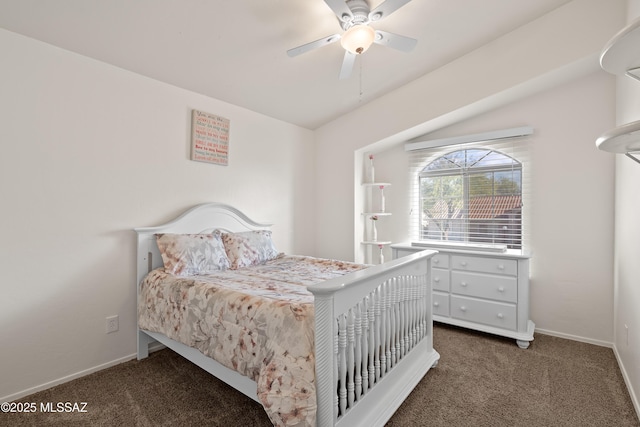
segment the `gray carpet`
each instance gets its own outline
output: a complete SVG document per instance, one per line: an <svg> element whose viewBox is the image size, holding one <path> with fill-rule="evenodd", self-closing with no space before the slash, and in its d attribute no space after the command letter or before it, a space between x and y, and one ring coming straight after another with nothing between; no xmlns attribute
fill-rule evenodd
<svg viewBox="0 0 640 427"><path fill-rule="evenodd" d="M437 368L429 372L388 423L389 426L471 426L475 427L526 426L640 426L613 353L610 349L538 334L528 350L520 350L512 340L436 324L433 344L442 356ZM35 402L39 408L41 402L87 402L86 413L52 413L0 414L0 425L13 426L234 426L270 426L261 406L232 389L169 350L162 350L141 361L131 361L23 398L20 402Z"/></svg>

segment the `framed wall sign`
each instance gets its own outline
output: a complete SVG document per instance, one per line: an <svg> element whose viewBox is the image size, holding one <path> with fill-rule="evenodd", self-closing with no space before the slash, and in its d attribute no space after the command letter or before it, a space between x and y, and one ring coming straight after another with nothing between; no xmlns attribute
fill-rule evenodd
<svg viewBox="0 0 640 427"><path fill-rule="evenodd" d="M224 166L228 165L229 140L230 120L225 118L194 109L192 112L191 155L191 160L211 163Z"/></svg>

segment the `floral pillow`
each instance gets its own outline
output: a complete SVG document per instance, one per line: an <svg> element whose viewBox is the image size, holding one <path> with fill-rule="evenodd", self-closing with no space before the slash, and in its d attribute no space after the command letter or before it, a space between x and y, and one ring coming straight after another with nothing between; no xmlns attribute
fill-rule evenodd
<svg viewBox="0 0 640 427"><path fill-rule="evenodd" d="M236 233L222 233L222 239L230 264L230 269L236 269L249 266L261 264L269 260L276 258L279 254L272 241L272 231L260 230L258 231L252 231Z"/></svg>
<svg viewBox="0 0 640 427"><path fill-rule="evenodd" d="M220 232L211 234L157 234L156 239L164 264L164 270L168 273L180 276L202 275L228 269L229 267L229 259L227 258L224 246L222 242Z"/></svg>

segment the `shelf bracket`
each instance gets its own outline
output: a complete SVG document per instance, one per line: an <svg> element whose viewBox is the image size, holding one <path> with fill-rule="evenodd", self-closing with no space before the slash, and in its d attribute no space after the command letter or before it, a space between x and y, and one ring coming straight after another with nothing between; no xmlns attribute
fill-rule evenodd
<svg viewBox="0 0 640 427"><path fill-rule="evenodd" d="M636 157L632 154L628 152L626 153L625 154L625 155L633 160L638 163L640 163L640 159Z"/></svg>
<svg viewBox="0 0 640 427"><path fill-rule="evenodd" d="M625 75L634 79L637 81L640 81L640 67L638 68L628 69L625 73Z"/></svg>

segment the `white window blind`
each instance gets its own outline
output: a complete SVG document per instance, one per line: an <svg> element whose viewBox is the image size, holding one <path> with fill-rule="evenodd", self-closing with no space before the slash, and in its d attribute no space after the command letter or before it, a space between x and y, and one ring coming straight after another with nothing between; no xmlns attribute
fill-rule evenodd
<svg viewBox="0 0 640 427"><path fill-rule="evenodd" d="M461 137L451 139L453 145L443 145L445 140L438 140L437 147L414 150L415 144L407 144L405 149L409 152L409 187L411 208L410 237L413 243L434 244L458 244L498 250L506 249L523 250L529 246L530 180L531 165L530 138L526 135L468 143L469 138ZM431 142L421 142L421 146L429 146Z"/></svg>

